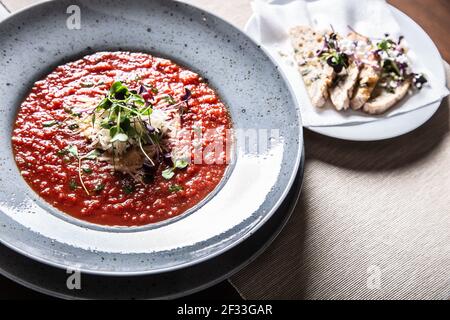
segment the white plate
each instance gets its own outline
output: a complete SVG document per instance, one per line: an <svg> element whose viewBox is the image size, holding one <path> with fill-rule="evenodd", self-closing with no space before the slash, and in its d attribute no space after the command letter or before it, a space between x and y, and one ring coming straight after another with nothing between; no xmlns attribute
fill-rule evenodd
<svg viewBox="0 0 450 320"><path fill-rule="evenodd" d="M425 108L418 109L411 112L376 121L360 124L319 127L305 127L310 130L328 136L347 140L362 141L373 141L386 139L396 137L407 133L419 127L429 120L439 107L441 103L441 100ZM421 27L405 14L396 8L392 7L395 18L396 18L405 37L411 45L418 48L417 54L426 58L427 69L434 75L436 79L444 84L446 83L445 72L441 56L436 46L429 36ZM247 23L245 27L245 32L252 37L255 33L257 29L257 20L254 14ZM309 99L307 96L302 99ZM302 100L297 102L301 104Z"/></svg>

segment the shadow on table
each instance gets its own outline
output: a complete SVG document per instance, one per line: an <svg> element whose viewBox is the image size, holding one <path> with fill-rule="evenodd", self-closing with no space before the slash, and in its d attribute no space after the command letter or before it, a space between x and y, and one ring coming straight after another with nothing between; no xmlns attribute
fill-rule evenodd
<svg viewBox="0 0 450 320"><path fill-rule="evenodd" d="M59 300L53 297L42 294L22 286L0 275L0 300ZM233 301L242 300L242 298L238 293L231 285L228 281L224 281L212 287L194 294L178 299L178 301L217 300Z"/></svg>
<svg viewBox="0 0 450 320"><path fill-rule="evenodd" d="M305 130L305 147L307 159L317 159L333 165L359 171L373 171L392 170L407 166L423 159L435 150L449 131L449 104L447 98L431 119L425 124L419 128L405 135L395 138L381 141L367 142L357 142L341 140L327 137Z"/></svg>
<svg viewBox="0 0 450 320"><path fill-rule="evenodd" d="M238 288L244 289L242 293L244 297L250 292L258 292L258 297L264 298L289 299L302 299L305 295L306 284L310 274L307 269L307 267L310 261L306 261L304 252L307 221L308 218L305 197L308 197L307 190L303 188L299 201L289 221L284 228L282 233L266 251L251 264L256 267L262 263L263 267L259 268L249 267L242 270L232 277L232 283ZM279 261L281 256L284 261ZM302 269L302 273L297 271ZM284 284L289 282L289 286Z"/></svg>

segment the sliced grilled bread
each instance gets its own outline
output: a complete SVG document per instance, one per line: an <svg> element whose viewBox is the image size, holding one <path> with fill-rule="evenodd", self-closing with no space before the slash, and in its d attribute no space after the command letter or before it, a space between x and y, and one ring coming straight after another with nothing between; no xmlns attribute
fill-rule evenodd
<svg viewBox="0 0 450 320"><path fill-rule="evenodd" d="M381 69L377 67L379 58L375 54L371 53L365 52L363 57L361 57L363 62L351 101L350 100L350 105L353 110L357 110L362 108L363 106L370 98L374 89L375 89L377 83L380 78ZM370 39L355 32L351 32L348 36L349 39L365 45L369 47L371 43Z"/></svg>
<svg viewBox="0 0 450 320"><path fill-rule="evenodd" d="M325 104L329 96L328 89L332 84L334 76L334 70L324 61L318 57L317 52L320 51L323 46L325 33L319 32L307 26L299 26L291 29L290 34L291 41L295 52L295 58L299 71L302 76L308 93L312 103L316 107L323 107Z"/></svg>
<svg viewBox="0 0 450 320"><path fill-rule="evenodd" d="M393 91L389 91L383 88L377 88L374 92L374 97L369 100L363 107L363 111L369 114L376 115L382 114L392 107L398 102L402 100L406 95L411 85L410 81L407 80L402 83L395 89Z"/></svg>

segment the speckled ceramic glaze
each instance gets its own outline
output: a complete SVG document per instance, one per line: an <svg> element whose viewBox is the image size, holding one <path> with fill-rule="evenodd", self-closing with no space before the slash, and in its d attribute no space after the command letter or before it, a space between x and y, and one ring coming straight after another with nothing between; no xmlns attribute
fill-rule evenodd
<svg viewBox="0 0 450 320"><path fill-rule="evenodd" d="M97 0L77 1L69 0L43 3L16 14L0 24L0 92L1 96L0 113L2 117L0 147L0 241L13 249L34 259L58 267L77 269L87 273L110 275L135 275L163 273L191 266L221 254L245 240L268 220L286 197L298 171L302 152L302 137L300 116L290 91L279 70L263 51L241 32L220 19L193 7L172 1L115 1ZM58 211L39 198L27 185L21 177L13 159L10 138L17 109L34 82L42 78L56 66L93 52L120 50L144 52L171 59L201 74L217 90L229 109L235 129L276 129L280 133L269 141L270 148L239 147L239 135L234 160L223 183L215 194L193 212L158 226L128 229L99 227L80 222ZM78 5L81 10L81 30L71 30L66 27L67 9L71 5Z"/></svg>
<svg viewBox="0 0 450 320"><path fill-rule="evenodd" d="M33 261L0 244L0 272L5 276L31 289L60 298L79 299L145 299L176 298L199 291L226 279L246 265L254 259L269 246L285 225L294 211L300 194L303 175L303 171L300 171L288 195L279 208L264 225L244 241L222 254L203 263L167 273L129 277L112 277L96 275L83 275L82 282L82 290L70 290L60 284L66 282L68 276L66 271Z"/></svg>

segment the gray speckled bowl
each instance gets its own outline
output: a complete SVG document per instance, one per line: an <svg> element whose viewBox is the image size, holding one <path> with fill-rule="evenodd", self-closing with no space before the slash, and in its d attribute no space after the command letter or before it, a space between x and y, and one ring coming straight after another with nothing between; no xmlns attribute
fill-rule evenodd
<svg viewBox="0 0 450 320"><path fill-rule="evenodd" d="M149 1L65 0L42 3L16 14L0 23L0 92L1 96L0 113L4 120L0 128L0 133L4 139L0 139L0 242L33 259L58 267L76 269L87 273L107 275L135 275L164 273L193 265L214 257L239 244L263 225L280 205L291 187L299 167L303 146L300 115L289 88L277 67L259 47L240 31L215 16L185 4L161 0ZM10 137L17 109L34 82L42 78L56 66L89 53L114 50L140 51L171 59L201 74L217 90L229 108L235 129L271 130L279 134L268 140L267 148L244 146L242 135L237 134L235 157L226 178L216 193L192 213L159 226L132 229L98 227L78 221L53 208L35 194L22 179L17 169L12 155ZM66 26L67 8L71 5L78 5L81 10L81 30L71 30Z"/></svg>
<svg viewBox="0 0 450 320"><path fill-rule="evenodd" d="M175 271L167 273L129 277L115 277L95 275L82 275L82 290L70 290L61 284L65 283L68 275L64 270L39 263L20 255L0 244L0 273L12 280L39 292L61 298L72 299L99 299L103 300L120 299L169 299L177 298L203 290L226 279L252 261L270 245L293 213L300 195L303 172L300 171L289 194L278 209L262 227L244 241L222 254L205 262Z"/></svg>

